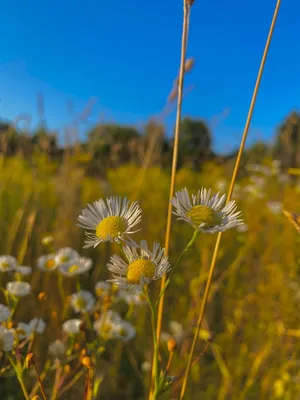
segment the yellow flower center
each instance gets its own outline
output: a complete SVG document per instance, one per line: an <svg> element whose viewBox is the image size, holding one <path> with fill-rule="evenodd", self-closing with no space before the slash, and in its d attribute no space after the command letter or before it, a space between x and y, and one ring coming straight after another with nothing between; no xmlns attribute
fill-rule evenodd
<svg viewBox="0 0 300 400"><path fill-rule="evenodd" d="M70 257L65 255L60 257L60 262L62 263L66 262L70 260Z"/></svg>
<svg viewBox="0 0 300 400"><path fill-rule="evenodd" d="M80 309L84 309L86 306L86 302L84 298L82 297L78 297L76 300L76 306Z"/></svg>
<svg viewBox="0 0 300 400"><path fill-rule="evenodd" d="M102 334L106 334L110 333L112 329L112 325L109 323L106 323L102 324L101 328L101 332Z"/></svg>
<svg viewBox="0 0 300 400"><path fill-rule="evenodd" d="M1 265L3 269L8 269L10 267L9 263L5 262L2 262Z"/></svg>
<svg viewBox="0 0 300 400"><path fill-rule="evenodd" d="M54 266L55 268L55 261L54 259L50 259L46 261L45 265L46 269L50 269L49 270L53 268Z"/></svg>
<svg viewBox="0 0 300 400"><path fill-rule="evenodd" d="M204 223L204 227L212 227L216 225L220 224L222 219L218 212L207 206L202 205L198 205L193 207L188 211L187 215L190 219L194 225L198 226Z"/></svg>
<svg viewBox="0 0 300 400"><path fill-rule="evenodd" d="M117 216L109 216L104 219L100 222L96 228L96 235L99 239L106 240L110 237L115 240L119 235L124 233L126 231L127 227L127 223L125 219L125 218Z"/></svg>
<svg viewBox="0 0 300 400"><path fill-rule="evenodd" d="M75 264L73 265L68 268L68 272L71 273L76 272L79 268L79 266Z"/></svg>
<svg viewBox="0 0 300 400"><path fill-rule="evenodd" d="M127 279L129 283L135 284L139 284L141 279L143 276L150 279L154 277L155 271L155 265L152 261L145 259L138 259L129 265L127 273Z"/></svg>

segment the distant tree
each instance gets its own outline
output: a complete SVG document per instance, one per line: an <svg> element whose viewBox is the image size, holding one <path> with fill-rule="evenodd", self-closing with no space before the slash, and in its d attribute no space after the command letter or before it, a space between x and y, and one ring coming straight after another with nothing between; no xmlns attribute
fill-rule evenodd
<svg viewBox="0 0 300 400"><path fill-rule="evenodd" d="M202 120L186 118L182 120L180 137L179 158L179 165L184 164L190 164L191 166L196 167L210 156L212 151L211 148L211 134L209 129L206 123Z"/></svg>
<svg viewBox="0 0 300 400"><path fill-rule="evenodd" d="M38 150L43 151L49 155L54 156L58 154L59 150L57 142L57 138L56 134L48 130L45 125L40 125L34 132L32 136L32 143Z"/></svg>
<svg viewBox="0 0 300 400"><path fill-rule="evenodd" d="M288 167L296 168L300 168L300 112L294 111L286 118L282 125L278 127L274 151L275 157L280 159L284 168L290 168Z"/></svg>

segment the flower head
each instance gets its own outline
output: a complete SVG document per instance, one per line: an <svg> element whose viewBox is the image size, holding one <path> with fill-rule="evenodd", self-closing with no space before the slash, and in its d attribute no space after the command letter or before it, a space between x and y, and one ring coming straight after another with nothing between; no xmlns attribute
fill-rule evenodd
<svg viewBox="0 0 300 400"><path fill-rule="evenodd" d="M58 250L57 254L56 252L55 260L57 264L62 264L70 262L73 260L78 258L79 256L78 252L75 250L69 247L65 247Z"/></svg>
<svg viewBox="0 0 300 400"><path fill-rule="evenodd" d="M23 322L19 322L15 330L17 336L19 340L27 339L32 333L32 330L29 324Z"/></svg>
<svg viewBox="0 0 300 400"><path fill-rule="evenodd" d="M236 206L235 201L231 201L225 206L223 206L227 195L220 196L218 193L210 198L211 191L204 188L198 191L196 195L192 195L192 200L186 188L175 193L175 197L172 198L171 202L175 209L174 214L178 216L178 218L187 222L197 229L201 231L209 233L222 232L226 230L242 224L244 222L239 218L242 212L236 212Z"/></svg>
<svg viewBox="0 0 300 400"><path fill-rule="evenodd" d="M20 274L24 276L30 275L32 272L32 268L29 266L16 266L15 271Z"/></svg>
<svg viewBox="0 0 300 400"><path fill-rule="evenodd" d="M71 304L73 308L76 312L90 312L93 310L95 303L95 299L93 295L89 292L84 290L80 290L72 295L71 298Z"/></svg>
<svg viewBox="0 0 300 400"><path fill-rule="evenodd" d="M129 203L131 202L124 197L123 201L121 197L110 197L105 200L101 199L93 203L93 205L88 204L88 207L82 210L82 214L78 217L79 224L77 226L84 228L93 232L86 232L85 248L96 247L99 243L108 241L113 242L117 242L121 240L125 240L129 234L136 233L132 229L141 221L141 210L137 202Z"/></svg>
<svg viewBox="0 0 300 400"><path fill-rule="evenodd" d="M63 357L65 355L66 351L66 346L61 340L57 339L49 345L49 353L54 357L58 359Z"/></svg>
<svg viewBox="0 0 300 400"><path fill-rule="evenodd" d="M95 286L95 292L97 297L101 297L105 296L110 293L112 286L111 284L105 281L98 281Z"/></svg>
<svg viewBox="0 0 300 400"><path fill-rule="evenodd" d="M17 297L23 297L28 295L31 291L31 287L29 283L20 281L11 281L13 282L8 282L6 287L9 293L10 294Z"/></svg>
<svg viewBox="0 0 300 400"><path fill-rule="evenodd" d="M136 332L132 324L126 321L122 320L119 314L111 310L106 311L99 319L94 322L94 328L97 332L104 340L117 339L126 342L133 338Z"/></svg>
<svg viewBox="0 0 300 400"><path fill-rule="evenodd" d="M42 256L38 258L37 262L38 268L42 270L43 271L51 271L55 270L58 266L58 265L55 254L48 254L46 255L42 255Z"/></svg>
<svg viewBox="0 0 300 400"><path fill-rule="evenodd" d="M140 306L146 304L146 301L142 293L130 293L127 291L122 289L118 291L118 298L125 301L128 305L133 305Z"/></svg>
<svg viewBox="0 0 300 400"><path fill-rule="evenodd" d="M82 321L79 319L72 319L65 321L62 326L63 331L67 333L72 335L77 334L80 332L81 324L82 326Z"/></svg>
<svg viewBox="0 0 300 400"><path fill-rule="evenodd" d="M170 267L167 257L164 256L164 250L158 243L154 243L152 252L149 248L146 241L141 241L139 248L128 246L124 246L123 250L127 259L126 261L118 255L114 255L112 256L108 265L108 269L113 273L113 277L110 281L122 287L127 288L135 292L142 290L143 286L153 280L159 279L169 271Z"/></svg>
<svg viewBox="0 0 300 400"><path fill-rule="evenodd" d="M13 257L9 255L2 255L4 256L0 256L0 272L14 271L18 264L16 259Z"/></svg>
<svg viewBox="0 0 300 400"><path fill-rule="evenodd" d="M59 266L59 270L62 274L66 276L71 277L82 274L90 270L92 266L92 260L88 258L81 257L72 260Z"/></svg>
<svg viewBox="0 0 300 400"><path fill-rule="evenodd" d="M2 304L0 304L0 323L5 322L8 320L11 315L11 310L10 312L9 308Z"/></svg>
<svg viewBox="0 0 300 400"><path fill-rule="evenodd" d="M14 331L11 329L7 329L2 326L0 326L0 352L3 351L9 351L13 349L14 341Z"/></svg>
<svg viewBox="0 0 300 400"><path fill-rule="evenodd" d="M44 333L44 332L46 328L46 324L43 319L39 318L33 318L29 323L29 325L33 333L34 332L39 333L39 334Z"/></svg>

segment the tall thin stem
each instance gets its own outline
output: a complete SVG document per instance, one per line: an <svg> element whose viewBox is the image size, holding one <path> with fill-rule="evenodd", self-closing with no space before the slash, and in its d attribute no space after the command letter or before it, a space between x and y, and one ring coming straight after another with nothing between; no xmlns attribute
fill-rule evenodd
<svg viewBox="0 0 300 400"><path fill-rule="evenodd" d="M174 138L173 151L172 166L170 186L167 220L165 242L165 254L168 256L170 244L171 223L172 217L172 206L170 202L174 194L175 182L177 166L179 139L181 120L181 116L183 92L185 65L186 54L190 16L190 2L187 0L183 0L183 22L181 46L181 55L178 85L177 110ZM158 344L159 343L161 331L164 302L164 294L160 299L158 310L156 332ZM152 372L150 390L150 395L152 391L154 374L154 366L152 361ZM166 283L166 276L163 276L161 283L161 293Z"/></svg>
<svg viewBox="0 0 300 400"><path fill-rule="evenodd" d="M230 201L239 168L242 155L248 133L259 88L264 68L275 26L281 1L282 0L277 0L277 2L268 35L260 65L253 93L241 142L233 173L227 199L226 204ZM221 231L217 237L208 277L202 302L197 323L197 325L189 355L187 367L186 369L180 396L180 400L184 398L189 375L200 330L204 315L204 313L208 298L212 281L222 235Z"/></svg>

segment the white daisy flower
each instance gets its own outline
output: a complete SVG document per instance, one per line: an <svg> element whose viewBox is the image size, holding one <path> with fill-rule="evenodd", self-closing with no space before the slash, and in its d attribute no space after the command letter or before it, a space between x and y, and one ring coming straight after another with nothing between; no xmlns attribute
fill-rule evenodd
<svg viewBox="0 0 300 400"><path fill-rule="evenodd" d="M15 271L20 274L24 276L30 275L32 272L32 268L28 266L16 266Z"/></svg>
<svg viewBox="0 0 300 400"><path fill-rule="evenodd" d="M121 290L118 291L118 298L125 301L128 305L136 305L138 306L146 304L146 301L142 293L130 293L127 291L121 289Z"/></svg>
<svg viewBox="0 0 300 400"><path fill-rule="evenodd" d="M82 323L83 322L79 319L71 319L66 321L65 321L62 326L63 331L67 333L68 334L74 335L79 333Z"/></svg>
<svg viewBox="0 0 300 400"><path fill-rule="evenodd" d="M0 326L0 352L3 351L9 351L13 349L14 345L14 330L10 329L7 329L2 326Z"/></svg>
<svg viewBox="0 0 300 400"><path fill-rule="evenodd" d="M0 304L0 323L5 322L9 319L11 315L11 310L10 312L9 308L2 304Z"/></svg>
<svg viewBox="0 0 300 400"><path fill-rule="evenodd" d="M191 224L196 229L208 233L222 232L226 230L242 224L244 222L239 217L241 216L241 212L236 212L236 206L235 201L230 201L227 205L223 207L227 195L220 196L219 192L210 198L211 190L207 190L204 188L198 191L196 195L192 195L192 201L186 188L177 192L171 201L172 205L175 207L175 211L172 212L180 218L177 218L183 220Z"/></svg>
<svg viewBox="0 0 300 400"><path fill-rule="evenodd" d="M66 353L67 348L66 347L66 346L61 340L57 339L49 345L49 352L53 357L58 358L58 359L63 357Z"/></svg>
<svg viewBox="0 0 300 400"><path fill-rule="evenodd" d="M35 332L40 334L44 333L44 332L46 328L46 324L43 319L39 318L33 318L29 323L30 329L31 327L32 332Z"/></svg>
<svg viewBox="0 0 300 400"><path fill-rule="evenodd" d="M15 270L18 264L16 259L13 257L9 255L2 255L4 256L0 256L0 272L4 272L11 271Z"/></svg>
<svg viewBox="0 0 300 400"><path fill-rule="evenodd" d="M86 232L85 248L96 247L99 243L108 241L113 242L118 242L121 240L126 240L128 235L137 232L132 229L141 221L141 210L137 202L130 203L130 201L126 198L122 199L121 197L110 197L105 200L101 199L93 203L93 205L88 204L88 207L82 210L82 214L78 217L79 224L77 226L84 228L93 232Z"/></svg>
<svg viewBox="0 0 300 400"><path fill-rule="evenodd" d="M112 289L112 285L109 283L105 281L98 281L95 286L95 292L97 297L101 297L105 296L110 293L111 289Z"/></svg>
<svg viewBox="0 0 300 400"><path fill-rule="evenodd" d="M46 254L48 255L43 255L38 258L37 263L38 268L42 270L43 271L51 271L55 270L58 266L58 264L56 260L56 255L54 254Z"/></svg>
<svg viewBox="0 0 300 400"><path fill-rule="evenodd" d="M77 251L69 247L65 247L58 250L57 254L56 252L55 260L57 264L61 264L69 262L80 257Z"/></svg>
<svg viewBox="0 0 300 400"><path fill-rule="evenodd" d="M120 340L127 342L133 338L136 333L135 329L132 324L128 322L123 320L118 313L111 310L106 311L99 319L94 322L94 328L100 336L105 340L115 339Z"/></svg>
<svg viewBox="0 0 300 400"><path fill-rule="evenodd" d="M19 340L27 339L32 333L32 329L29 324L23 322L19 322L15 330L17 336Z"/></svg>
<svg viewBox="0 0 300 400"><path fill-rule="evenodd" d="M23 297L28 295L31 291L31 287L29 283L20 281L13 281L7 283L6 287L9 293L17 297Z"/></svg>
<svg viewBox="0 0 300 400"><path fill-rule="evenodd" d="M108 269L113 273L114 278L109 281L114 283L121 287L129 289L134 292L141 291L144 285L149 283L153 280L159 279L169 271L170 267L167 257L164 256L164 249L156 242L154 243L152 252L148 249L147 241L140 241L140 247L138 248L130 246L124 246L123 250L127 260L125 261L124 259L117 255L112 256L108 265Z"/></svg>
<svg viewBox="0 0 300 400"><path fill-rule="evenodd" d="M80 290L72 295L71 298L71 305L76 312L90 312L93 310L95 303L95 299L93 295L89 292L84 290Z"/></svg>
<svg viewBox="0 0 300 400"><path fill-rule="evenodd" d="M82 274L90 270L92 266L92 260L88 258L81 257L72 260L59 266L59 271L65 276L71 277Z"/></svg>

